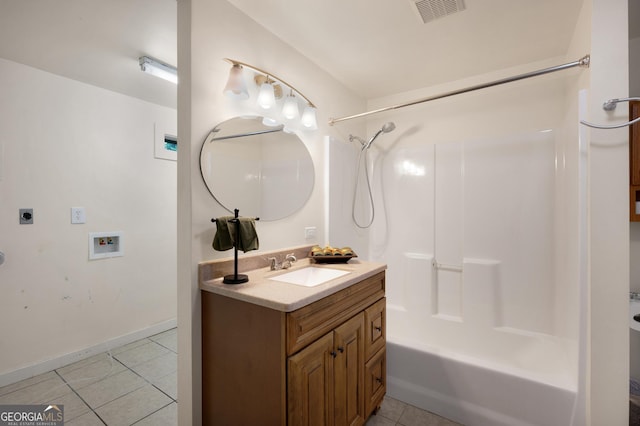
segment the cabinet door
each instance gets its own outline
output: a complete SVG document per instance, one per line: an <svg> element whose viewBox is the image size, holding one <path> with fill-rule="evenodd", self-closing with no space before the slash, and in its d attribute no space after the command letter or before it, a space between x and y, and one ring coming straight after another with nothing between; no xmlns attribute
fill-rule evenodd
<svg viewBox="0 0 640 426"><path fill-rule="evenodd" d="M384 347L368 361L366 365L365 380L365 386L364 390L365 394L366 410L367 416L379 407L386 391L386 352Z"/></svg>
<svg viewBox="0 0 640 426"><path fill-rule="evenodd" d="M637 203L640 202L640 122L629 126L629 165L630 187L630 220L633 222L640 222L640 211L637 206ZM640 101L631 101L629 104L629 121L640 117Z"/></svg>
<svg viewBox="0 0 640 426"><path fill-rule="evenodd" d="M366 418L364 412L364 367L365 363L364 352L364 314L360 313L334 330L334 348L335 358L334 362L335 376L335 426L356 426L363 425Z"/></svg>
<svg viewBox="0 0 640 426"><path fill-rule="evenodd" d="M288 422L289 426L298 425L315 425L319 426L334 425L334 399L333 334L329 333L288 359Z"/></svg>
<svg viewBox="0 0 640 426"><path fill-rule="evenodd" d="M365 359L369 359L381 349L385 346L386 338L386 298L383 298L365 310Z"/></svg>

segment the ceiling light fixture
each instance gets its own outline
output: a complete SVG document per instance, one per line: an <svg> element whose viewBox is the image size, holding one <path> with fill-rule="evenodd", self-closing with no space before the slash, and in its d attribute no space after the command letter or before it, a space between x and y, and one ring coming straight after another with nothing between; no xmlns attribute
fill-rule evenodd
<svg viewBox="0 0 640 426"><path fill-rule="evenodd" d="M252 70L254 74L251 79L255 82L253 93L257 90L256 103L260 106L265 124L273 126L282 124L286 122L286 129L292 131L296 129L303 130L317 130L316 107L312 102L290 84L268 72L256 67L236 60L225 58L232 66L229 74L229 78L223 92L228 97L235 100L245 100L249 98L249 91L243 77L245 68ZM285 90L290 91L277 109L278 101L282 99ZM300 118L301 103L304 111Z"/></svg>
<svg viewBox="0 0 640 426"><path fill-rule="evenodd" d="M156 59L147 56L143 56L139 58L139 62L141 70L145 72L176 84L178 83L177 68L168 64L162 62Z"/></svg>

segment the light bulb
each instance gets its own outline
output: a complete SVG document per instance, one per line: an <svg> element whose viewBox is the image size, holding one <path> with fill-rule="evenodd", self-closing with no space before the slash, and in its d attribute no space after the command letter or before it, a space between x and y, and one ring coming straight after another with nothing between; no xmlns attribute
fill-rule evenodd
<svg viewBox="0 0 640 426"><path fill-rule="evenodd" d="M296 99L293 94L289 94L285 100L283 107L282 112L285 118L289 120L294 120L298 118L300 113L299 112L298 104Z"/></svg>
<svg viewBox="0 0 640 426"><path fill-rule="evenodd" d="M301 122L304 127L310 130L317 130L316 108L310 105L308 105L305 109L301 118Z"/></svg>
<svg viewBox="0 0 640 426"><path fill-rule="evenodd" d="M270 109L275 106L275 98L273 85L267 81L261 85L259 92L257 101L258 105L264 109Z"/></svg>
<svg viewBox="0 0 640 426"><path fill-rule="evenodd" d="M230 70L228 80L223 92L226 96L233 99L244 100L249 98L248 92L243 76L243 67L238 64L234 64Z"/></svg>

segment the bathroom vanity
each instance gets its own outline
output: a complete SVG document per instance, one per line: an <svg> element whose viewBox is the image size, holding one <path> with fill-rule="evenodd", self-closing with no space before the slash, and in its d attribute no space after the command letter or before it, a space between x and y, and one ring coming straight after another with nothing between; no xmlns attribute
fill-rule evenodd
<svg viewBox="0 0 640 426"><path fill-rule="evenodd" d="M357 261L336 265L315 265L306 255L308 248L298 248L298 259L290 271L312 267L349 271L345 275L311 287L273 280L288 271L271 271L265 265L251 269L241 268L249 277L249 283L237 285L223 285L221 277L228 267L223 260L200 264L200 284L202 300L202 338L203 424L272 425L361 425L379 408L386 389L385 324L385 264ZM247 264L263 262L271 254L262 254L253 259L245 257Z"/></svg>

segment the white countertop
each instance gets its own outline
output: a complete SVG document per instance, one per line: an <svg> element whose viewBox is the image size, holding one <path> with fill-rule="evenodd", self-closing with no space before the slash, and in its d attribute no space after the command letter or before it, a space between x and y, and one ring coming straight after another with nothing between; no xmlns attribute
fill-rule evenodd
<svg viewBox="0 0 640 426"><path fill-rule="evenodd" d="M268 267L239 273L248 275L249 282L241 284L224 284L222 278L201 282L200 289L284 312L291 312L339 291L378 273L386 270L386 264L363 261L353 258L348 263L326 264L315 264L307 257L294 263L292 267L286 270L270 271ZM350 273L313 287L309 287L272 280L268 278L310 266L342 270L351 272Z"/></svg>

